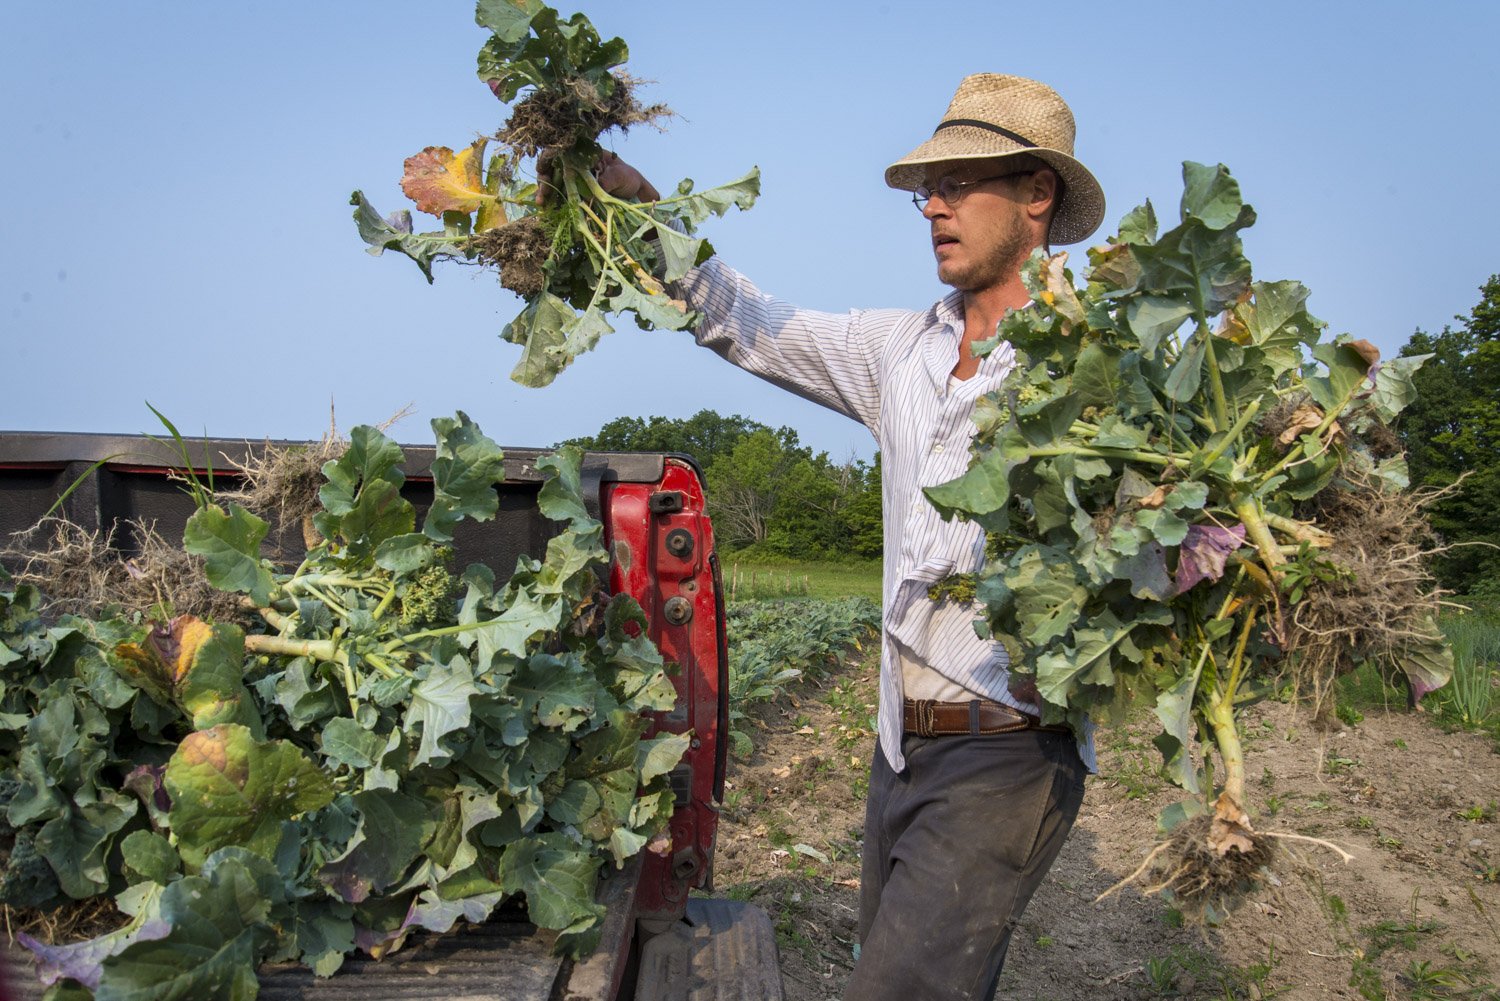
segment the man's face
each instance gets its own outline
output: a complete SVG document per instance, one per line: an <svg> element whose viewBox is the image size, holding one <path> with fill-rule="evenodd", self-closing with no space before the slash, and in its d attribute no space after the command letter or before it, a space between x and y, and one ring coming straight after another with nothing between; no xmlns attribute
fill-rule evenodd
<svg viewBox="0 0 1500 1001"><path fill-rule="evenodd" d="M1018 274L1021 264L1037 243L1026 217L1025 200L1029 195L1028 173L965 186L952 204L935 193L921 211L929 222L939 280L961 291L974 292L1004 284ZM930 165L924 183L935 192L945 176L964 183L1007 173L1004 161L960 161Z"/></svg>

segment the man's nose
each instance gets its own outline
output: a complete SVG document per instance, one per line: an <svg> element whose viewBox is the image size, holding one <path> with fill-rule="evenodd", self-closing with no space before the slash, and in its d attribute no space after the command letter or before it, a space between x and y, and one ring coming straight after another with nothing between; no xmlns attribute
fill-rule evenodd
<svg viewBox="0 0 1500 1001"><path fill-rule="evenodd" d="M921 212L924 218L930 220L942 217L951 216L952 212L951 206L941 196L934 192L922 207Z"/></svg>

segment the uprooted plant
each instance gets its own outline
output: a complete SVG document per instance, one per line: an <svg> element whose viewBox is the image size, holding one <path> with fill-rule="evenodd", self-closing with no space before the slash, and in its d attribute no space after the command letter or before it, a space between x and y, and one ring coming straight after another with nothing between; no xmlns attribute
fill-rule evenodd
<svg viewBox="0 0 1500 1001"><path fill-rule="evenodd" d="M523 895L533 923L560 932L560 948L582 953L597 939L602 910L593 893L601 864L666 847L665 826L675 803L666 777L689 743L687 734L647 735L650 711L671 708L676 693L639 607L628 596L603 594L597 572L608 563L600 523L588 515L579 487L581 453L572 448L539 460L538 510L560 526L541 559L523 555L506 583L483 565L450 571L452 531L463 520L495 517L504 456L466 417L435 420L434 500L422 521L401 493L403 451L373 427L358 427L322 463L313 548L291 570L261 556L269 522L200 488L181 553L239 614L239 623L188 613L169 577L124 606L152 608L154 619L87 604L129 580L128 568L110 568L98 539L61 529L62 559L83 565L73 597L52 607L36 585L0 578L0 897L45 981L109 996L250 997L259 962L298 960L329 976L356 947L376 956L395 950L413 930L447 931L459 920L481 921L506 898ZM58 916L86 914L103 933L81 943L34 938L79 925Z"/></svg>
<svg viewBox="0 0 1500 1001"><path fill-rule="evenodd" d="M1245 799L1245 760L1236 713L1288 683L1316 697L1339 675L1372 661L1405 674L1414 700L1446 682L1453 662L1435 622L1440 597L1423 563L1432 544L1390 424L1413 395L1411 376L1423 357L1381 360L1374 346L1346 335L1320 341L1323 324L1306 311L1307 289L1295 281L1255 282L1238 234L1256 219L1226 168L1187 163L1180 224L1160 235L1150 202L1127 214L1116 237L1091 252L1085 290L1077 291L1064 254L1034 255L1022 272L1034 304L1007 316L980 354L1013 345L1017 364L1003 387L978 402L973 462L963 477L927 491L941 513L974 519L989 531L992 558L971 586L984 614L978 627L1008 648L1013 671L1033 677L1049 721L1117 717L1130 705L1153 703L1166 775L1195 797L1163 816L1172 835L1135 877L1214 918L1261 869L1278 837L1254 830Z"/></svg>
<svg viewBox="0 0 1500 1001"><path fill-rule="evenodd" d="M431 282L433 261L457 258L499 270L501 284L526 299L526 307L501 335L524 348L511 377L526 386L543 386L611 329L605 314L632 312L640 328L682 329L692 325L696 316L664 289L712 254L711 245L692 234L710 216L751 207L760 189L757 169L726 185L697 192L686 179L670 195L646 204L613 196L594 177L604 151L599 138L610 130L655 123L670 113L663 105L643 106L636 97L637 81L619 69L629 56L621 39L602 40L584 14L565 20L538 0L479 0L475 20L493 33L478 55L478 75L503 102L514 102L507 122L494 136L480 138L460 151L434 145L407 159L401 186L419 210L442 218L442 230L415 234L407 209L383 219L358 190L351 196L356 224L372 255L391 249L413 258Z"/></svg>

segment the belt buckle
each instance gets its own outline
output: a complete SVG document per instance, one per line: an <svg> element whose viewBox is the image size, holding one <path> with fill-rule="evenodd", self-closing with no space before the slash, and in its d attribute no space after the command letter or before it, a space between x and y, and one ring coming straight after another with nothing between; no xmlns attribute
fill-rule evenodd
<svg viewBox="0 0 1500 1001"><path fill-rule="evenodd" d="M911 727L903 727L909 734L920 737L929 738L935 736L934 730L935 726L934 700L926 699L908 699L904 702L910 711L911 719Z"/></svg>

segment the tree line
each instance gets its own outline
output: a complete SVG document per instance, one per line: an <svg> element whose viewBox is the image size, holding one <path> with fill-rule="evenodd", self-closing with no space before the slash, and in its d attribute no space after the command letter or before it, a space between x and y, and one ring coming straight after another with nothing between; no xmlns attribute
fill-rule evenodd
<svg viewBox="0 0 1500 1001"><path fill-rule="evenodd" d="M809 559L879 558L882 551L880 455L871 463L853 459L841 462L801 444L797 430L787 426L775 428L739 415L723 416L712 410L703 410L686 419L624 416L606 423L597 434L565 441L590 449L682 452L694 457L705 472L709 490L708 505L720 546L757 555Z"/></svg>
<svg viewBox="0 0 1500 1001"><path fill-rule="evenodd" d="M1456 486L1429 508L1429 518L1441 541L1452 547L1436 559L1435 570L1442 586L1460 595L1500 598L1500 275L1493 275L1480 289L1481 299L1467 316L1455 316L1457 326L1446 326L1437 335L1418 330L1401 350L1402 356L1434 354L1414 375L1417 400L1402 413L1398 430L1403 440L1413 486L1433 488Z"/></svg>

